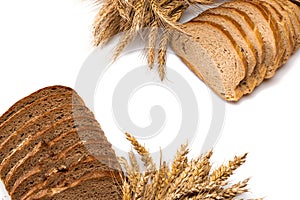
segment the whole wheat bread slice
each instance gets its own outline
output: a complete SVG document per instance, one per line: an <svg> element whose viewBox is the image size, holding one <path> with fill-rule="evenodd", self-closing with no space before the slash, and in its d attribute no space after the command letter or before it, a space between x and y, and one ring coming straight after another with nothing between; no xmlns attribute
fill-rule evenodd
<svg viewBox="0 0 300 200"><path fill-rule="evenodd" d="M233 40L228 33L224 32L221 27L216 24L205 22L197 22L191 21L184 24L184 31L191 34L189 36L178 33L174 33L171 43L172 48L177 55L183 60L191 70L220 96L229 101L236 101L244 94L236 92L236 88L246 75L245 62L245 58L237 50Z"/></svg>
<svg viewBox="0 0 300 200"><path fill-rule="evenodd" d="M214 7L216 8L209 9L204 12L209 13L211 13L220 15L228 17L231 20L235 21L236 24L243 30L247 37L247 41L249 41L249 45L253 45L256 57L257 65L261 65L263 58L264 60L263 44L264 46L261 35L257 29L255 25L249 17L243 12L234 8L218 7Z"/></svg>
<svg viewBox="0 0 300 200"><path fill-rule="evenodd" d="M223 31L227 30L231 30L227 32L231 35L237 46L237 48L243 55L246 60L247 72L246 77L251 75L256 65L256 59L253 45L252 44L244 32L235 21L230 18L229 17L217 14L209 13L210 12L205 12L200 15L192 20L192 21L196 22L197 21L212 22L219 25L221 27L222 27Z"/></svg>

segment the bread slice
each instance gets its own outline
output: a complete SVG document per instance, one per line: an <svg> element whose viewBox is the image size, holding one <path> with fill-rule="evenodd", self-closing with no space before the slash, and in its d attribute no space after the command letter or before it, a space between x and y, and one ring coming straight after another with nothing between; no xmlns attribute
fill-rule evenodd
<svg viewBox="0 0 300 200"><path fill-rule="evenodd" d="M241 92L237 92L236 88L239 84L246 76L245 59L242 54L237 51L237 47L234 42L229 33L223 31L221 27L211 22L199 22L191 21L183 24L184 31L190 34L190 36L179 33L174 33L171 42L172 49L187 65L191 70L220 96L229 101L237 101L244 94Z"/></svg>
<svg viewBox="0 0 300 200"><path fill-rule="evenodd" d="M21 128L19 130L12 133L10 135L0 146L1 165L0 166L0 177L2 178L6 176L7 170L3 170L6 163L5 162L9 160L11 154L15 153L15 149L31 137L38 132L48 128L52 126L52 124L65 118L80 116L84 116L93 118L94 116L87 107L80 105L76 105L68 104L53 109L46 112L40 116L28 122Z"/></svg>
<svg viewBox="0 0 300 200"><path fill-rule="evenodd" d="M30 199L35 200L37 199L42 200L62 200L60 199L69 200L80 200L84 199L91 200L117 200L122 199L122 194L120 194L117 184L111 184L114 182L119 182L120 178L118 178L118 174L114 172L108 171L105 172L101 171L99 172L97 171L87 174L79 179L66 186L62 185L52 188L46 189L31 197Z"/></svg>
<svg viewBox="0 0 300 200"><path fill-rule="evenodd" d="M6 111L0 118L0 125L15 114L17 112L21 109L46 96L47 96L60 93L71 92L71 91L75 93L76 92L72 89L68 87L57 85L53 86L50 86L39 90L33 93L22 99L17 102Z"/></svg>
<svg viewBox="0 0 300 200"><path fill-rule="evenodd" d="M249 45L252 45L255 52L255 56L257 63L257 65L261 65L263 58L264 60L263 44L264 46L261 35L257 29L256 26L248 16L243 12L234 8L218 7L214 7L216 8L209 9L204 12L209 13L211 13L221 15L230 18L230 20L235 22L246 35L247 39L248 42L249 40Z"/></svg>
<svg viewBox="0 0 300 200"><path fill-rule="evenodd" d="M192 20L193 22L199 21L208 22L212 22L219 25L221 27L222 27L223 31L227 30L235 42L237 46L237 48L243 55L246 60L247 64L246 63L247 72L246 77L251 75L256 65L256 59L253 45L252 44L245 33L235 21L230 18L229 17L218 14L208 13L210 12L204 12L197 17Z"/></svg>
<svg viewBox="0 0 300 200"><path fill-rule="evenodd" d="M255 23L258 30L261 33L264 44L265 59L264 59L263 63L258 70L261 73L267 72L267 68L274 68L278 63L277 54L278 56L278 50L275 32L274 23L273 25L274 22L270 20L263 9L262 9L257 5L247 1L233 0L235 1L226 2L222 4L221 3L221 7L226 7L235 8L240 10L246 13L249 17ZM265 74L261 74L261 75L257 77L257 85L259 85L264 79Z"/></svg>
<svg viewBox="0 0 300 200"><path fill-rule="evenodd" d="M49 110L64 104L82 104L82 100L77 94L72 91L69 92L47 96L33 103L28 107L23 107L25 108L21 109L16 113L9 119L2 123L0 127L0 144L7 139L10 135L16 131L31 120L33 120L40 115Z"/></svg>
<svg viewBox="0 0 300 200"><path fill-rule="evenodd" d="M114 151L107 145L107 141L89 141L85 142L81 141L65 149L56 155L51 155L51 157L46 157L41 159L40 163L32 168L21 176L17 180L14 184L9 194L11 195L12 199L18 199L33 187L43 182L50 176L57 171L65 172L71 167L75 165L91 155L96 155L93 157L101 158L100 162L102 162L103 166L102 171L104 167L107 167L107 170L114 170L108 167L108 163L115 159ZM91 153L86 147L90 149L95 149L95 151ZM94 169L97 171L97 168Z"/></svg>

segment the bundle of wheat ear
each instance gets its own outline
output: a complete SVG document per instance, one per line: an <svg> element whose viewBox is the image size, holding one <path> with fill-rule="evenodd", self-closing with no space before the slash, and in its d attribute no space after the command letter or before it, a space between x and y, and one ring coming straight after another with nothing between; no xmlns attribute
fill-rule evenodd
<svg viewBox="0 0 300 200"><path fill-rule="evenodd" d="M189 161L187 157L189 150L186 145L182 145L170 166L161 159L158 169L150 154L145 147L140 144L132 135L126 133L127 138L139 155L143 164L144 171L140 169L139 162L133 152L129 152L129 162L124 158L119 158L120 163L125 169L127 177L123 185L123 200L135 200L139 199L144 200L213 200L238 199L239 196L248 192L247 186L249 179L246 179L240 182L234 184L228 180L236 169L245 163L247 154L240 156L235 156L233 160L213 170L210 160L212 154L212 150L203 155Z"/></svg>
<svg viewBox="0 0 300 200"><path fill-rule="evenodd" d="M169 0L164 1L152 0L128 1L116 0L116 3L104 2L95 22L95 45L102 43L118 32L125 31L123 38L120 42L116 52L116 57L130 41L140 28L150 26L148 56L149 66L153 66L157 37L157 27L163 27L165 31L159 38L158 57L158 70L162 80L165 75L165 62L166 46L169 42L174 51L193 72L221 97L228 101L237 101L243 96L252 92L263 80L271 78L275 73L277 69L286 63L288 59L300 46L300 14L299 1L277 0L233 0L207 10L187 23L181 24L177 23L186 8L192 3L212 3L213 1L206 1ZM130 5L128 10L123 6ZM113 10L108 13L108 7Z"/></svg>

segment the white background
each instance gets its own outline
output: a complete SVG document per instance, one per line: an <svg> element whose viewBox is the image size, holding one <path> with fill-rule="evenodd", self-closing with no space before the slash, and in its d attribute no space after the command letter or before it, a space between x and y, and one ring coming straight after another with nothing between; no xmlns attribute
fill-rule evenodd
<svg viewBox="0 0 300 200"><path fill-rule="evenodd" d="M74 87L77 76L83 62L92 51L92 45L91 26L96 9L85 2L74 0L62 0L42 1L38 0L12 1L0 1L0 113L4 113L13 103L34 91L46 86L58 84ZM275 77L264 83L249 96L245 97L238 103L227 103L226 108L226 118L221 137L216 145L213 160L215 164L220 164L228 160L237 154L250 153L247 162L237 173L234 179L240 180L251 176L250 187L252 192L252 196L275 200L288 199L299 199L298 193L300 176L298 171L300 167L299 157L300 147L299 143L300 123L300 97L299 93L300 77L300 51L298 51L283 68L278 71ZM197 84L203 84L197 80Z"/></svg>

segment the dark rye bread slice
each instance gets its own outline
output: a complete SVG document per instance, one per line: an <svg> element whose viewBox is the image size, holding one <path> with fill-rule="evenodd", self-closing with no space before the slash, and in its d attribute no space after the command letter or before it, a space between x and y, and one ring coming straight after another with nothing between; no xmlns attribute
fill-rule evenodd
<svg viewBox="0 0 300 200"><path fill-rule="evenodd" d="M47 179L43 182L33 187L28 191L21 197L21 200L24 199L31 198L31 196L37 196L43 193L48 189L54 188L58 186L59 185L66 186L71 184L78 179L79 179L85 175L90 173L94 171L94 170L96 166L99 170L103 167L103 163L93 157L89 156L91 157L88 157L84 160L79 162L79 163L76 162L70 166L70 168L64 171L61 171L55 170L51 176L47 177ZM121 176L118 176L113 180L116 181L116 185L120 185L121 188L122 184L119 178ZM108 169L104 169L104 171L106 170Z"/></svg>
<svg viewBox="0 0 300 200"><path fill-rule="evenodd" d="M51 139L52 140L47 139L47 141L43 140L36 140L29 145L34 146L32 150L27 153L23 158L23 155L15 154L15 158L22 157L10 170L5 178L4 182L8 191L10 191L14 183L17 179L19 177L23 174L31 169L32 167L37 165L42 157L49 154L55 155L64 149L70 147L75 142L82 140L87 141L91 140L95 141L106 140L106 138L100 128L96 126L82 124L76 128L70 130L65 132L60 135ZM43 148L38 145L40 143L45 143L48 145L44 145ZM21 154L24 148L18 150L19 154Z"/></svg>
<svg viewBox="0 0 300 200"><path fill-rule="evenodd" d="M57 154L61 149L72 145L72 142L82 140L90 139L97 140L101 140L106 139L102 130L98 125L97 121L92 118L87 118L83 116L82 117L72 118L62 121L56 124L50 128L44 131L39 132L33 137L28 140L21 146L16 149L14 153L9 156L3 164L1 172L5 173L5 177L4 182L8 191L10 191L11 188L16 179L21 176L24 172L28 171L30 168L38 163L40 158L44 155L47 155L47 152L53 152L50 154ZM41 142L44 142L48 144L49 149L44 148L39 150L36 154L31 154L36 145ZM54 143L59 141L59 143Z"/></svg>
<svg viewBox="0 0 300 200"><path fill-rule="evenodd" d="M118 181L115 177L117 177L119 173L115 172L113 174L109 171L105 172L101 171L98 171L87 174L79 179L66 186L60 185L54 188L46 189L35 195L29 199L36 200L36 199L43 200L80 200L84 199L89 200L122 200L122 195L120 192L120 186L112 183Z"/></svg>
<svg viewBox="0 0 300 200"><path fill-rule="evenodd" d="M33 120L40 115L47 111L56 107L58 107L65 104L82 104L82 100L77 94L72 91L68 92L67 92L59 94L50 95L40 99L40 100L36 101L28 106L30 107L25 107L17 112L12 117L1 124L0 129L0 144L14 132L16 131L31 120Z"/></svg>
<svg viewBox="0 0 300 200"><path fill-rule="evenodd" d="M39 99L44 98L42 97L48 96L54 94L62 93L70 91L76 92L74 90L68 87L56 85L54 86L50 86L39 90L33 93L22 99L17 102L6 111L0 118L0 125L12 116L21 109L25 107L26 106L28 106Z"/></svg>
<svg viewBox="0 0 300 200"><path fill-rule="evenodd" d="M71 167L75 162L79 162L92 155L97 158L103 163L103 167L112 170L112 168L108 167L108 162L117 162L115 156L114 152L107 141L89 141L85 142L81 141L65 149L59 153L55 155L50 155L50 157L41 158L40 163L34 167L29 171L25 173L20 177L17 180L9 193L12 199L18 199L33 187L39 184L47 179L53 173L57 170L60 171L65 171ZM93 152L89 151L93 148ZM95 171L97 170L95 167Z"/></svg>
<svg viewBox="0 0 300 200"><path fill-rule="evenodd" d="M257 79L257 85L259 85L264 79L265 74L267 70L267 68L273 68L277 63L276 57L277 55L278 50L276 44L277 46L276 36L274 32L274 27L272 27L272 22L265 13L260 7L252 3L244 1L235 0L235 1L226 2L221 5L221 7L226 7L235 8L240 10L246 13L256 25L258 30L261 34L264 44L265 59L264 59L263 63L258 70L261 74Z"/></svg>
<svg viewBox="0 0 300 200"><path fill-rule="evenodd" d="M229 33L223 31L221 27L211 22L197 22L191 21L184 24L183 27L184 31L189 33L191 36L179 33L174 33L171 42L172 49L194 73L216 92L221 97L228 101L236 101L243 96L243 92L236 92L236 88L246 75L245 62L243 55L238 53L237 48Z"/></svg>
<svg viewBox="0 0 300 200"><path fill-rule="evenodd" d="M92 118L94 117L93 113L89 109L82 105L78 105L66 104L48 111L36 118L35 118L27 123L23 127L16 131L11 134L6 140L1 143L0 150L1 159L0 172L1 178L6 177L7 170L2 170L5 168L6 164L10 157L9 155L14 153L17 147L27 141L25 140L38 132L48 128L52 126L54 122L60 121L66 118L72 117L73 118L77 116L84 116Z"/></svg>
<svg viewBox="0 0 300 200"><path fill-rule="evenodd" d="M293 25L295 31L296 41L295 47L294 49L294 53L300 46L300 8L298 7L294 4L289 1L283 0L277 0L276 2L281 5L283 9L287 11L291 19L291 21Z"/></svg>
<svg viewBox="0 0 300 200"><path fill-rule="evenodd" d="M201 21L212 22L219 25L225 31L226 29L235 42L237 46L239 51L242 53L246 60L247 64L247 72L246 77L251 75L256 65L256 59L253 45L252 44L245 33L235 21L228 17L222 15L205 12L196 17L191 21Z"/></svg>
<svg viewBox="0 0 300 200"><path fill-rule="evenodd" d="M291 31L287 22L283 14L278 11L278 8L269 2L272 2L272 0L268 1L260 0L248 0L250 1L257 4L258 5L268 13L269 13L270 19L275 22L275 29L278 30L274 33L277 34L277 46L280 47L278 53L277 57L278 61L278 64L272 68L270 67L269 67L265 76L266 80L274 76L276 71L277 70L279 66L283 64L285 60L289 58L293 50L294 43L292 37Z"/></svg>
<svg viewBox="0 0 300 200"><path fill-rule="evenodd" d="M212 9L208 9L206 12L224 15L231 18L233 20L235 20L238 24L245 32L247 34L250 41L253 45L255 50L256 55L257 63L253 71L253 73L241 82L238 88L239 89L245 94L250 93L252 92L257 84L257 77L261 76L262 73L259 70L265 56L265 54L263 50L264 49L264 45L261 34L260 33L256 27L256 26L246 13L235 8L223 7L217 7Z"/></svg>

